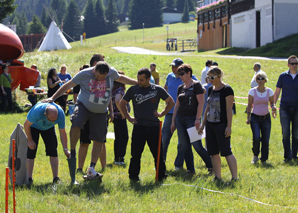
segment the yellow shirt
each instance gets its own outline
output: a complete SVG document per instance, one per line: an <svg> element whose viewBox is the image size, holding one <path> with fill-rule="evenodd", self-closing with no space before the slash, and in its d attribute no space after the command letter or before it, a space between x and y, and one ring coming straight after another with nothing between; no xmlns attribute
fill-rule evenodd
<svg viewBox="0 0 298 213"><path fill-rule="evenodd" d="M152 71L151 74L153 76L154 80L159 79L159 73L156 69L155 71Z"/></svg>

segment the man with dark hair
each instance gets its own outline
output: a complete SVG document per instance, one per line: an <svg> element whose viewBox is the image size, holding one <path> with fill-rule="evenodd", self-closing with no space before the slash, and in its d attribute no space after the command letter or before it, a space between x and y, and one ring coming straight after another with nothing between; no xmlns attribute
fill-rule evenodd
<svg viewBox="0 0 298 213"><path fill-rule="evenodd" d="M155 63L151 63L150 66L151 75L153 76L155 83L155 84L159 85L159 73L157 69L156 68L156 64Z"/></svg>
<svg viewBox="0 0 298 213"><path fill-rule="evenodd" d="M174 102L171 96L161 87L159 85L151 84L150 81L151 74L149 68L141 68L138 72L137 78L138 80L138 85L130 87L120 102L120 109L124 114L126 119L134 125L132 134L131 153L132 156L130 161L129 172L129 178L133 181L139 181L140 165L142 153L147 140L147 142L155 161L155 166L157 166L157 157L159 133L159 121L158 117L162 117L167 114L174 105ZM160 182L166 177L165 170L165 162L161 156L159 164L159 174L158 178ZM132 99L135 118L131 117L128 112L126 105ZM157 111L160 99L164 100L166 103L165 109L160 113ZM162 145L160 155L162 156Z"/></svg>
<svg viewBox="0 0 298 213"><path fill-rule="evenodd" d="M201 72L201 83L202 85L206 83L207 73L209 69L212 65L212 60L207 60L205 64L206 66Z"/></svg>
<svg viewBox="0 0 298 213"><path fill-rule="evenodd" d="M297 71L298 61L297 56L293 55L288 58L288 65L289 69L281 74L276 85L276 89L274 93L274 107L279 97L281 89L282 90L282 94L280 102L280 123L281 123L283 139L282 139L284 150L284 162L290 162L293 158L297 160L298 140L298 82ZM291 143L290 141L292 135L292 150L291 147ZM292 122L292 128L290 127Z"/></svg>
<svg viewBox="0 0 298 213"><path fill-rule="evenodd" d="M50 161L52 169L53 177L53 183L57 183L61 181L58 176L58 168L57 139L54 126L56 124L58 124L59 128L60 137L64 153L69 158L70 154L67 147L67 135L65 129L65 116L64 112L61 107L54 103L39 103L32 107L27 116L27 118L24 124L24 129L28 139L27 164L27 169L29 180L30 186L33 182L32 176L34 165L34 161L38 147L39 135L41 135L45 144L46 151L46 155L50 157Z"/></svg>
<svg viewBox="0 0 298 213"><path fill-rule="evenodd" d="M177 96L177 91L179 86L183 83L178 74L178 67L184 63L182 59L178 58L175 58L170 65L171 67L172 72L168 74L164 88L170 95L173 99L175 103L176 102ZM162 134L163 154L163 158L165 162L166 160L167 152L169 144L172 136L171 127L173 112L173 108L165 115L164 122L162 129ZM177 151L177 155L174 163L176 171L177 170L179 170L183 168L184 159L185 160L187 168L193 161L193 154L191 149L190 152L185 154L185 156L180 156L179 151L181 147L181 145L179 141L178 140ZM197 80L197 78L193 75L192 74L192 79Z"/></svg>
<svg viewBox="0 0 298 213"><path fill-rule="evenodd" d="M87 171L87 178L91 179L96 178L102 178L101 174L96 172L94 169L102 150L102 145L106 137L107 131L107 109L110 102L114 80L125 84L136 84L137 81L120 74L114 69L109 67L108 63L103 61L99 61L96 66L85 69L78 73L70 80L61 87L59 89L53 96L43 101L52 102L63 94L68 90L80 83L81 90L78 96L77 103L71 118L72 125L70 130L71 152L71 158L68 159L71 178L73 184L75 184L76 160L76 145L80 137L80 132L83 127L85 122L89 119L90 129L90 139L93 140L93 147L91 155L91 161L90 166Z"/></svg>

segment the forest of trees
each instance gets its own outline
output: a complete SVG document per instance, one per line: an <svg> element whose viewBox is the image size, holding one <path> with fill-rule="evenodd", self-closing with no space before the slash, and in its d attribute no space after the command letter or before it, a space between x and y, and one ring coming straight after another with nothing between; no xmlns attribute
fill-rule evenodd
<svg viewBox="0 0 298 213"><path fill-rule="evenodd" d="M129 21L130 29L135 29L142 28L144 22L144 27L148 28L151 27L162 26L163 21L162 10L163 7L177 8L180 11L184 11L184 22L187 20L187 14L191 11L195 11L196 5L196 0L110 0L14 0L6 0L0 2L14 2L14 6L8 7L6 14L0 13L0 20L5 24L11 23L17 25L17 35L32 34L40 34L45 33L53 19L61 29L67 34L66 38L70 41L79 39L81 34L85 31L87 38L119 31L118 30L119 23L119 15L129 16ZM188 8L185 10L185 4Z"/></svg>

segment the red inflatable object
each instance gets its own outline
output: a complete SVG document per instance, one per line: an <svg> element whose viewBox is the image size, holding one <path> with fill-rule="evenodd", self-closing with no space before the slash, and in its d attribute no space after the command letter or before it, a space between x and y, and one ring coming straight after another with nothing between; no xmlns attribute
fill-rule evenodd
<svg viewBox="0 0 298 213"><path fill-rule="evenodd" d="M17 88L20 84L20 89L24 91L30 86L34 86L37 80L39 73L36 71L29 68L25 67L23 62L16 60L22 56L24 52L23 46L21 41L15 32L10 29L4 25L0 24L0 60L9 65L9 72L13 80L11 85L13 90ZM0 65L0 74L4 73Z"/></svg>

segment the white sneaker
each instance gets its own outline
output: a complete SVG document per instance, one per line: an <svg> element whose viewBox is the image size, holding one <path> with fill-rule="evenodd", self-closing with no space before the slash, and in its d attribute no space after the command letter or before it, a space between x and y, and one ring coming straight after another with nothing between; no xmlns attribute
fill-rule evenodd
<svg viewBox="0 0 298 213"><path fill-rule="evenodd" d="M102 176L102 174L96 172L94 168L95 167L89 167L87 171L87 177L89 178L93 178L97 176Z"/></svg>
<svg viewBox="0 0 298 213"><path fill-rule="evenodd" d="M252 164L256 164L259 159L257 156L254 156L252 161L251 162Z"/></svg>

